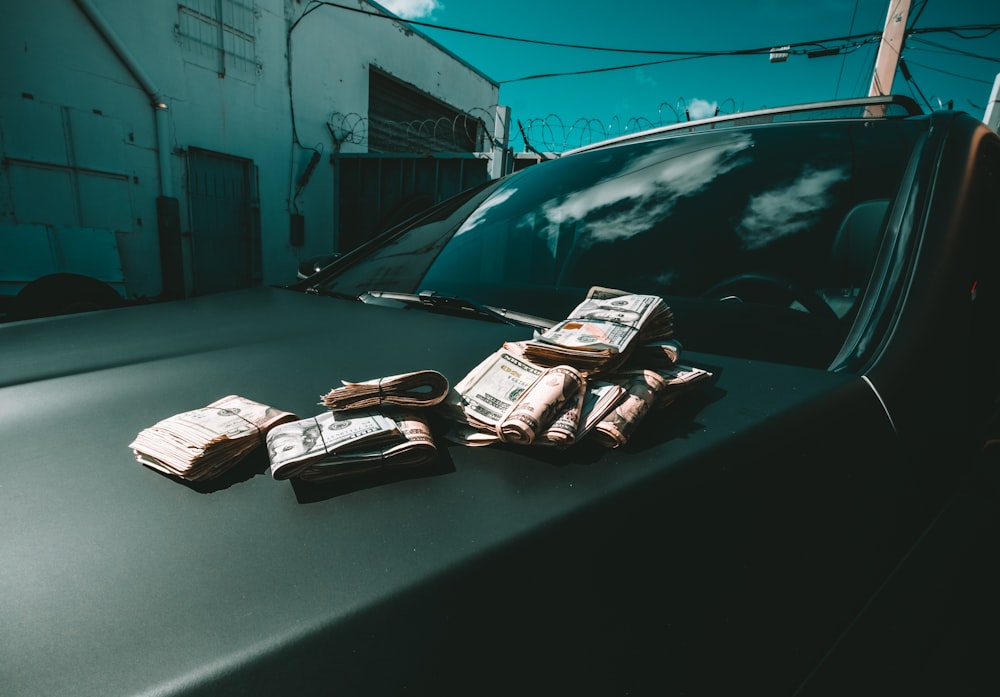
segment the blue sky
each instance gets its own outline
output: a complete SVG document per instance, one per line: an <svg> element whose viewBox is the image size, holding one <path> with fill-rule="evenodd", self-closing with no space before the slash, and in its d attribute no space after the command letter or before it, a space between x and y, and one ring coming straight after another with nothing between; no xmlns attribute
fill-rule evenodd
<svg viewBox="0 0 1000 697"><path fill-rule="evenodd" d="M502 3L484 3L479 0L388 0L378 3L400 16L427 23L416 28L501 84L500 103L511 107L513 119L522 122L536 148L563 149L605 137L644 127L675 122L687 112L693 117L773 106L867 94L878 44L851 42L841 54L822 57L791 55L786 62L772 63L767 55L715 56L681 59L677 56L585 50L536 45L448 31L442 28L560 43L622 49L694 52L716 52L773 47L882 31L892 0L732 0L698 1L638 0L628 3L557 0L506 0ZM949 102L981 119L1000 68L1000 30L921 33L909 37L902 54L913 80L907 81L897 72L892 92L914 97L925 108ZM993 0L911 0L909 27L921 29L1000 24L1000 3ZM655 65L580 75L523 79L535 75L598 69L667 60ZM808 49L846 46L844 41L828 41ZM517 136L514 149L523 147Z"/></svg>

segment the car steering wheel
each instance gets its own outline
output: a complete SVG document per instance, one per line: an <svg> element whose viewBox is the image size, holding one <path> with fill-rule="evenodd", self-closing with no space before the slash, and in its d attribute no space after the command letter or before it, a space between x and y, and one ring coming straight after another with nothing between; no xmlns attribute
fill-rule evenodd
<svg viewBox="0 0 1000 697"><path fill-rule="evenodd" d="M722 300L730 296L742 301L745 297L749 301L773 304L789 304L796 301L811 314L835 320L839 319L831 307L819 295L783 278L761 273L743 273L726 279L712 286L702 293L702 297Z"/></svg>

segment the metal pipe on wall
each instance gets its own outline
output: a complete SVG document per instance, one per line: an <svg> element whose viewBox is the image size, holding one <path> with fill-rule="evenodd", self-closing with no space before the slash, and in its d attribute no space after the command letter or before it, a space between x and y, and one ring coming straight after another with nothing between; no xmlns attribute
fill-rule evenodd
<svg viewBox="0 0 1000 697"><path fill-rule="evenodd" d="M160 180L160 192L162 197L173 197L171 157L171 149L169 143L168 107L165 99L152 80L104 18L91 0L76 0L76 3L116 54L127 69L139 83L150 99L154 110Z"/></svg>

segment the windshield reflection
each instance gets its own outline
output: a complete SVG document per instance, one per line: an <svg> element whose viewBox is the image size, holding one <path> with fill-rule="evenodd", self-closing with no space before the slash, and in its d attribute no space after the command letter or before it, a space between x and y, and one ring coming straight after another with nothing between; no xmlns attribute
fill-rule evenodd
<svg viewBox="0 0 1000 697"><path fill-rule="evenodd" d="M833 185L848 179L849 173L845 167L817 170L807 166L800 177L788 184L753 196L737 228L737 232L746 250L760 249L780 239L809 229L815 226L823 212L831 205Z"/></svg>
<svg viewBox="0 0 1000 697"><path fill-rule="evenodd" d="M586 226L577 242L584 245L630 238L646 231L669 214L678 199L698 193L720 176L750 159L733 157L754 146L750 134L727 134L728 137L698 149L673 149L653 151L628 162L621 171L586 188L575 192L557 202L548 202L543 208L546 218L555 225L586 220Z"/></svg>

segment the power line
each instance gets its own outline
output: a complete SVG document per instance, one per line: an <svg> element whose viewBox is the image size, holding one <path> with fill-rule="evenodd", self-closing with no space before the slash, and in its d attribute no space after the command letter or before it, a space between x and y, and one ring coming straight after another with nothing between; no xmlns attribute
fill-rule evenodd
<svg viewBox="0 0 1000 697"><path fill-rule="evenodd" d="M972 77L966 74L957 73L944 70L937 68L918 62L911 60L907 61L910 66L916 66L923 69L947 75L951 77L968 80L974 82L987 85L992 85L994 81Z"/></svg>
<svg viewBox="0 0 1000 697"><path fill-rule="evenodd" d="M536 74L514 78L498 80L498 84L506 84L531 80L592 74L659 65L681 61L707 58L732 57L768 54L774 49L773 47L766 49L755 49L737 50L725 52L707 52L688 54L678 57L645 62L570 71ZM842 54L846 56L863 46L877 42L881 38L879 34L866 35L867 39L831 48L823 48L815 51L799 50L789 50L784 52L802 55L833 55ZM817 46L817 42L807 42L799 45ZM833 41L826 38L826 42Z"/></svg>
<svg viewBox="0 0 1000 697"><path fill-rule="evenodd" d="M525 38L448 26L430 22L401 18L391 14L320 0L311 0L304 11L292 24L292 29L307 16L320 8L328 7L389 21L446 32L548 47L614 53L672 56L666 59L570 71L541 73L500 80L497 84L507 84L524 81L603 73L708 57L767 55L773 50L773 46L723 50L682 50L644 49L589 45ZM867 32L823 39L789 43L784 50L791 55L847 54L881 39L881 32ZM983 38L1000 30L1000 24L972 24L907 30L907 36L914 34L950 33L965 39ZM977 32L977 36L962 36L969 32ZM926 0L921 4L920 11L927 5Z"/></svg>
<svg viewBox="0 0 1000 697"><path fill-rule="evenodd" d="M953 47L948 46L914 36L911 41L921 44L933 47L946 52L967 57L991 62L1000 63L1000 57L985 56Z"/></svg>
<svg viewBox="0 0 1000 697"><path fill-rule="evenodd" d="M589 45L517 37L448 26L430 22L401 18L397 16L321 0L311 0L304 11L292 24L292 28L309 14L323 7L328 7L385 20L446 32L456 33L484 38L558 48L627 54L637 54L688 57L698 57L767 54L772 50L773 46L726 50L704 50L696 51L630 48ZM829 38L816 41L803 41L789 44L792 53L805 54L807 47L825 48L824 44L834 42L845 42L867 39L879 35L878 31L861 34Z"/></svg>
<svg viewBox="0 0 1000 697"><path fill-rule="evenodd" d="M834 92L835 97L838 95L842 76L846 62L846 53L842 59ZM851 32L853 31L858 9L861 0L855 0L855 3L848 31Z"/></svg>

